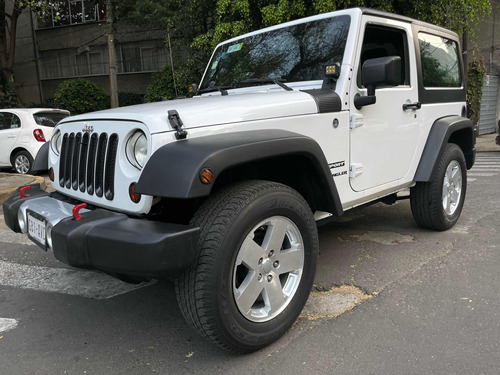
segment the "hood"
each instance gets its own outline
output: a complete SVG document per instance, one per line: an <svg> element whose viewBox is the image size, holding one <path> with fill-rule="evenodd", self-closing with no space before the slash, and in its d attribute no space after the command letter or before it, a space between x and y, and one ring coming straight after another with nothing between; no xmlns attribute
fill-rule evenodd
<svg viewBox="0 0 500 375"><path fill-rule="evenodd" d="M144 123L149 129L151 133L158 133L172 130L168 117L168 110L177 110L185 129L232 123L252 121L282 117L313 114L318 112L316 103L313 97L306 93L298 91L262 91L240 94L201 96L192 98L151 103L118 108L84 114L67 118L60 123L105 120L117 120L138 121Z"/></svg>

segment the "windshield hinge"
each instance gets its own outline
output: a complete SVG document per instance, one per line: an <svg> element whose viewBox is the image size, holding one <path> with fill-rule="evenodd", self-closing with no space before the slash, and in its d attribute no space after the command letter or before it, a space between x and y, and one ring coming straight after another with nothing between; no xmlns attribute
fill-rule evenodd
<svg viewBox="0 0 500 375"><path fill-rule="evenodd" d="M168 113L168 119L171 125L176 131L175 136L177 140L186 138L188 134L187 131L182 129L183 123L177 111L175 110L169 110Z"/></svg>

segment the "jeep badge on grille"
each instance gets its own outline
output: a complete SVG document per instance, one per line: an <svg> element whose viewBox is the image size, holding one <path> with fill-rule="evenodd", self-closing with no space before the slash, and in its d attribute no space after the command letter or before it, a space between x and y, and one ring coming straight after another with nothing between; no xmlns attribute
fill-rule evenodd
<svg viewBox="0 0 500 375"><path fill-rule="evenodd" d="M94 130L93 126L89 125L90 124L85 123L82 129L82 132L85 133L91 134Z"/></svg>

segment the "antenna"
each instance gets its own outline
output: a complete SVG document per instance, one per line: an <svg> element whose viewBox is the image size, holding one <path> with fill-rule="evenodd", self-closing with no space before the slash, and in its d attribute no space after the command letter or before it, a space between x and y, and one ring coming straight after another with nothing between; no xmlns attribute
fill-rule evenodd
<svg viewBox="0 0 500 375"><path fill-rule="evenodd" d="M178 96L176 85L175 75L174 70L173 61L171 44L170 39L170 35L168 32L168 40L170 56L172 73L173 80L175 93L176 97Z"/></svg>

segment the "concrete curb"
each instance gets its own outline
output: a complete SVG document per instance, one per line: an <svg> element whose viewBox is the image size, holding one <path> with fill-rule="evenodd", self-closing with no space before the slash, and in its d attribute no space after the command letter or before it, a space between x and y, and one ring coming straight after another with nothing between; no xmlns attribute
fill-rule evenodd
<svg viewBox="0 0 500 375"><path fill-rule="evenodd" d="M11 176L15 177L19 177L21 176L32 180L21 185L6 189L0 190L0 205L4 203L15 191L18 187L36 184L40 184L40 188L45 191L46 187L45 178L42 176L24 175L5 173L0 174L7 177Z"/></svg>

